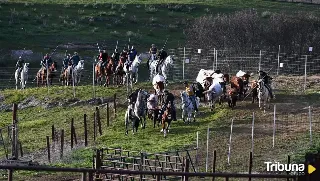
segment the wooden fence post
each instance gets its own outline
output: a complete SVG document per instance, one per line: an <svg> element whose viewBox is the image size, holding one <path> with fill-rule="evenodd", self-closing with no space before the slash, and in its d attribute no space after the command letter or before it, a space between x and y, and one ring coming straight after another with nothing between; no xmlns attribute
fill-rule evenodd
<svg viewBox="0 0 320 181"><path fill-rule="evenodd" d="M51 163L50 154L50 147L49 136L46 136L47 147L47 151L48 155L47 154L48 158L48 162Z"/></svg>
<svg viewBox="0 0 320 181"><path fill-rule="evenodd" d="M116 118L116 110L117 112L116 106L117 108L116 101L116 94L114 94L114 118Z"/></svg>
<svg viewBox="0 0 320 181"><path fill-rule="evenodd" d="M13 158L18 159L18 152L17 147L18 149L17 140L18 142L17 133L17 108L18 108L17 104L14 103L13 105L13 109L12 126L12 137L11 135L12 143L12 157L15 157Z"/></svg>
<svg viewBox="0 0 320 181"><path fill-rule="evenodd" d="M212 173L215 173L216 165L216 150L214 150L213 155L213 160ZM216 180L215 179L214 175L212 178L212 181Z"/></svg>
<svg viewBox="0 0 320 181"><path fill-rule="evenodd" d="M71 122L70 130L71 132L71 149L73 149L74 137L74 135L73 130L74 132L73 127L74 123L74 119L72 117Z"/></svg>
<svg viewBox="0 0 320 181"><path fill-rule="evenodd" d="M94 141L96 141L96 112L94 112L94 117L93 115L94 119L94 122L93 120L94 126L93 125L94 130L94 136L93 134L94 138Z"/></svg>
<svg viewBox="0 0 320 181"><path fill-rule="evenodd" d="M185 159L185 172L188 173L189 171L189 167L190 163L189 165L190 160L189 159ZM188 181L188 176L185 176L184 179L184 181Z"/></svg>
<svg viewBox="0 0 320 181"><path fill-rule="evenodd" d="M87 173L85 172L82 173L82 177L81 181L86 181Z"/></svg>
<svg viewBox="0 0 320 181"><path fill-rule="evenodd" d="M250 152L249 159L249 169L248 173L251 174L252 172L252 165L253 159L252 161L253 157L253 154L252 156L253 152ZM251 181L251 176L249 176L249 181Z"/></svg>
<svg viewBox="0 0 320 181"><path fill-rule="evenodd" d="M107 105L107 127L109 127L110 116L109 111L109 103L107 103L106 107Z"/></svg>
<svg viewBox="0 0 320 181"><path fill-rule="evenodd" d="M88 140L87 133L88 135L87 130L87 116L88 115L84 114L84 130L85 142L85 146L89 145L88 144Z"/></svg>
<svg viewBox="0 0 320 181"><path fill-rule="evenodd" d="M64 142L64 129L62 129L61 132L61 140L60 138L61 142L60 153L60 158L64 157L63 156Z"/></svg>
<svg viewBox="0 0 320 181"><path fill-rule="evenodd" d="M99 107L96 107L96 118L98 126L100 137L102 135L101 122L100 116Z"/></svg>
<svg viewBox="0 0 320 181"><path fill-rule="evenodd" d="M23 157L23 149L22 144L19 140L19 144L20 152L21 157Z"/></svg>
<svg viewBox="0 0 320 181"><path fill-rule="evenodd" d="M51 129L52 133L51 137L52 135L52 142L54 142L55 138L55 129L53 124L52 126L52 131Z"/></svg>
<svg viewBox="0 0 320 181"><path fill-rule="evenodd" d="M8 181L13 181L13 170L12 169L8 169Z"/></svg>
<svg viewBox="0 0 320 181"><path fill-rule="evenodd" d="M73 126L72 130L73 129L74 138L74 142L77 146L77 138L75 128L75 126Z"/></svg>

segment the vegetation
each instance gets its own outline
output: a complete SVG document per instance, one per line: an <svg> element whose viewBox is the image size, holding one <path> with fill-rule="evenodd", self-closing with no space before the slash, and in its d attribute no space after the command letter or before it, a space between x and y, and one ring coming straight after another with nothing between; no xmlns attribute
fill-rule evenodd
<svg viewBox="0 0 320 181"><path fill-rule="evenodd" d="M127 44L128 38L131 38L131 43L136 45L138 51L142 52L146 51L153 42L159 47L162 47L168 36L167 48L173 48L184 45L186 38L183 31L192 20L203 15L223 13L230 13L243 9L254 8L260 13L267 12L282 12L295 13L297 10L310 12L317 11L317 7L309 5L258 0L236 1L225 1L221 0L215 1L208 0L202 1L177 1L173 0L167 1L115 1L111 0L101 1L76 1L72 0L64 1L53 1L49 0L41 1L36 0L18 1L11 0L0 3L1 16L0 19L0 45L2 66L7 66L15 61L8 61L10 58L11 50L23 49L25 47L37 53L42 53L51 52L57 45L61 45L57 52L63 54L67 48L66 44L71 43L68 49L72 51L75 50L79 52L81 56L93 57L97 49L96 45L97 41L110 51L114 49L117 40L119 40L119 47L121 48Z"/></svg>

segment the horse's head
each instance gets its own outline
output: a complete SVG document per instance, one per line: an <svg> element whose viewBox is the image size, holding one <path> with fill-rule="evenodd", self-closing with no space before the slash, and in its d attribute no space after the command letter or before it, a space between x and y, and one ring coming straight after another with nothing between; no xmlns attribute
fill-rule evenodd
<svg viewBox="0 0 320 181"><path fill-rule="evenodd" d="M58 69L57 62L55 60L50 67L51 71L54 71Z"/></svg>
<svg viewBox="0 0 320 181"><path fill-rule="evenodd" d="M24 69L28 69L29 67L29 63L24 63Z"/></svg>
<svg viewBox="0 0 320 181"><path fill-rule="evenodd" d="M245 82L249 82L250 74L246 74L248 73L244 74L242 77L242 80Z"/></svg>
<svg viewBox="0 0 320 181"><path fill-rule="evenodd" d="M259 79L257 83L258 87L256 87L260 90L258 91L261 92L263 91L264 83L262 79Z"/></svg>
<svg viewBox="0 0 320 181"><path fill-rule="evenodd" d="M133 62L134 65L138 65L142 62L141 53L140 55L136 55L136 56Z"/></svg>
<svg viewBox="0 0 320 181"><path fill-rule="evenodd" d="M84 68L84 60L80 60L77 66L78 68L78 70L83 70Z"/></svg>
<svg viewBox="0 0 320 181"><path fill-rule="evenodd" d="M174 55L170 55L165 59L165 63L168 65L173 65L174 57Z"/></svg>

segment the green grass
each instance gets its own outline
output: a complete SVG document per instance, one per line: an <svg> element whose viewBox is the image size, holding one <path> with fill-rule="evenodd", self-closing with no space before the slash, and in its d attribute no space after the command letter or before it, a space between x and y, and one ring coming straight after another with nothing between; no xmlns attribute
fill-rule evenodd
<svg viewBox="0 0 320 181"><path fill-rule="evenodd" d="M118 39L120 48L122 48L131 37L131 43L136 45L138 51L142 52L147 51L150 45L154 42L158 47L162 47L167 37L168 39L167 48L173 48L184 45L185 41L188 37L184 37L183 29L187 27L187 24L197 17L208 14L228 13L249 8L255 8L260 12L262 18L265 11L274 12L283 12L294 13L298 11L318 12L318 7L310 5L258 0L236 1L230 0L206 1L179 1L175 0L165 1L145 1L141 0L131 1L115 1L111 0L107 1L54 1L50 0L40 1L36 0L22 1L17 1L11 0L6 3L0 3L0 49L4 50L5 54L10 53L9 50L21 49L25 47L39 53L51 52L53 48L60 44L74 43L89 44L93 45L91 49L83 48L74 48L79 52L81 56L87 56L92 57L96 52L96 48L94 44L98 42L105 45L109 51L113 49ZM57 52L64 53L66 48L60 48ZM8 65L7 57L5 57L6 61L2 62L3 65Z"/></svg>

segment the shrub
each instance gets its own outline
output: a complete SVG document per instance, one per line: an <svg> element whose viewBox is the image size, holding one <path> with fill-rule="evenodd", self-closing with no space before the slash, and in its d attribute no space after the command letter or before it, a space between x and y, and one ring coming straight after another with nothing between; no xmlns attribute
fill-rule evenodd
<svg viewBox="0 0 320 181"><path fill-rule="evenodd" d="M134 15L130 17L129 20L131 23L137 23L137 19L135 15Z"/></svg>
<svg viewBox="0 0 320 181"><path fill-rule="evenodd" d="M154 6L150 5L151 6L146 6L145 10L146 12L152 14L150 13L154 13L158 11Z"/></svg>
<svg viewBox="0 0 320 181"><path fill-rule="evenodd" d="M150 23L156 23L157 22L157 18L154 18L153 16L149 18Z"/></svg>
<svg viewBox="0 0 320 181"><path fill-rule="evenodd" d="M99 29L98 27L94 27L91 31L93 33L97 32Z"/></svg>
<svg viewBox="0 0 320 181"><path fill-rule="evenodd" d="M168 16L172 18L173 16L174 18L174 13L175 12L172 11L168 12Z"/></svg>
<svg viewBox="0 0 320 181"><path fill-rule="evenodd" d="M83 15L84 14L84 10L80 9L78 9L78 13L79 15Z"/></svg>
<svg viewBox="0 0 320 181"><path fill-rule="evenodd" d="M168 29L170 30L168 31L174 32L178 30L178 26L173 24L169 24Z"/></svg>
<svg viewBox="0 0 320 181"><path fill-rule="evenodd" d="M121 13L120 17L121 16L123 18L125 18L126 14L127 13Z"/></svg>
<svg viewBox="0 0 320 181"><path fill-rule="evenodd" d="M107 11L109 12L105 15L110 16L116 16L117 13L114 11Z"/></svg>
<svg viewBox="0 0 320 181"><path fill-rule="evenodd" d="M205 8L204 10L206 13L210 13L210 9L209 8Z"/></svg>
<svg viewBox="0 0 320 181"><path fill-rule="evenodd" d="M114 10L118 7L116 5L112 4L110 9L113 10Z"/></svg>
<svg viewBox="0 0 320 181"><path fill-rule="evenodd" d="M111 30L110 35L118 37L120 36L120 33L117 31L112 31Z"/></svg>

